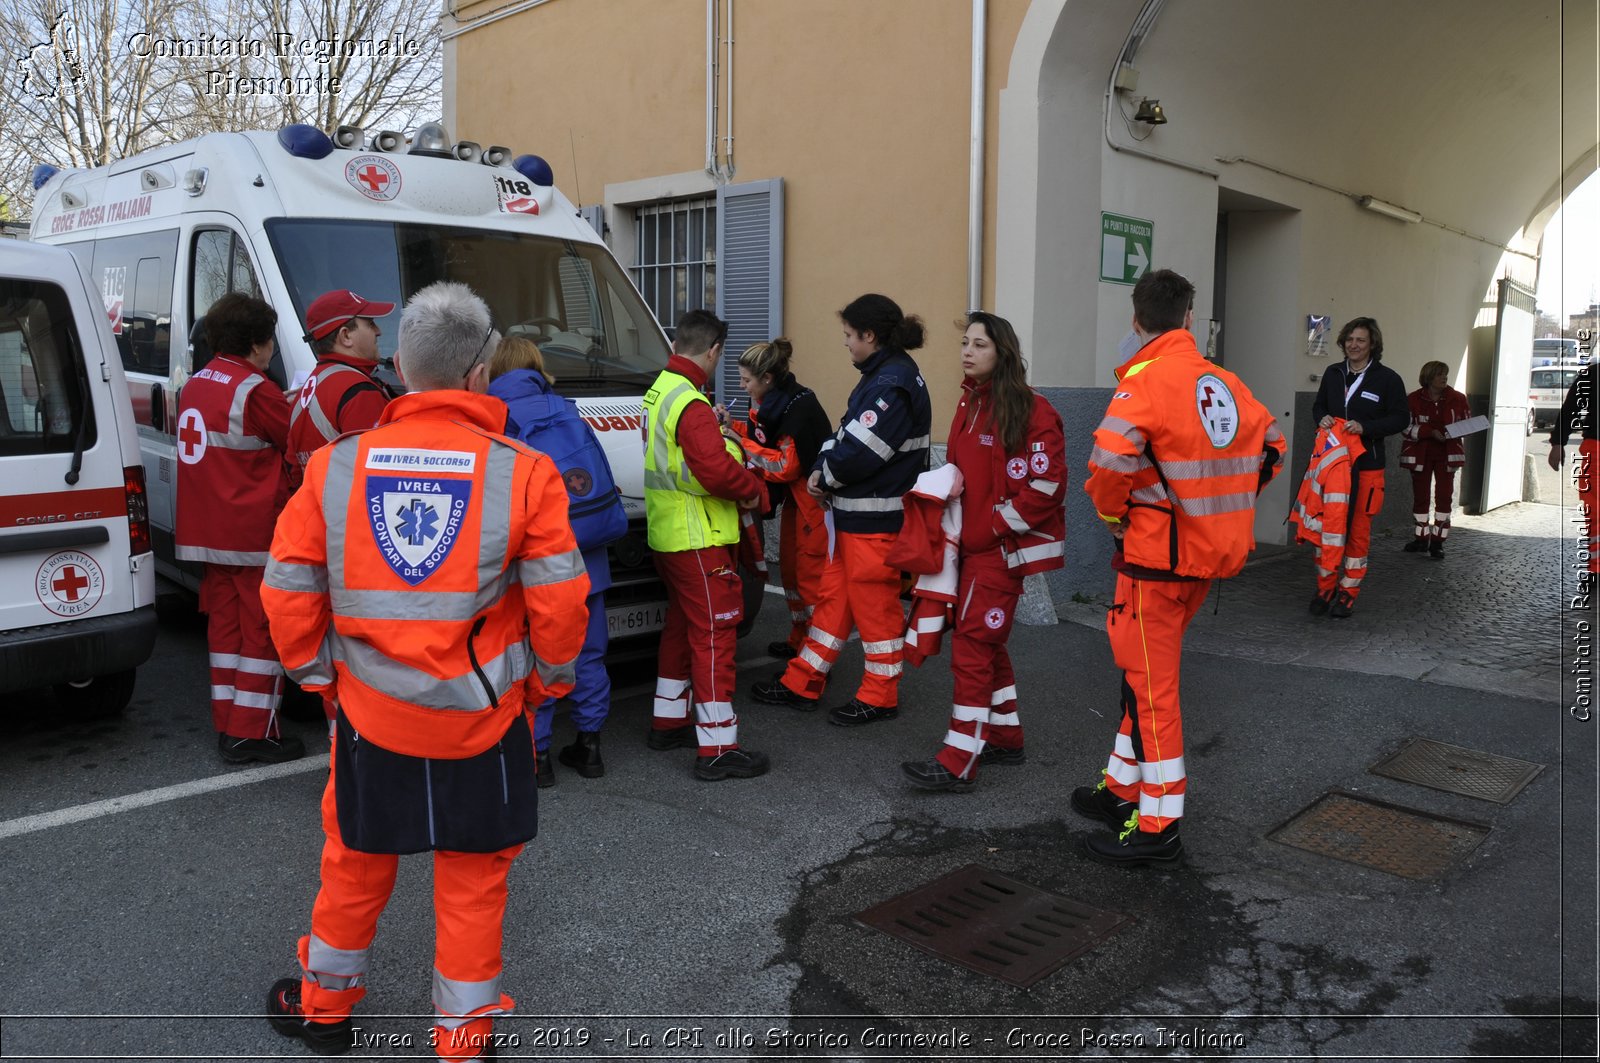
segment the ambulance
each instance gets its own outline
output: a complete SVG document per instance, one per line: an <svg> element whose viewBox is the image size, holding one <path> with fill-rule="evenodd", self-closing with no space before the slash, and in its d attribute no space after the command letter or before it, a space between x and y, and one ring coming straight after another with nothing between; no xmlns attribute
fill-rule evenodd
<svg viewBox="0 0 1600 1063"><path fill-rule="evenodd" d="M332 136L303 124L272 132L218 133L152 150L103 168L71 171L37 170L32 240L64 246L76 256L98 293L128 379L146 483L157 567L163 575L198 589L200 566L174 559L175 470L187 444L177 426L178 392L208 357L200 319L219 296L237 290L268 300L280 315L270 374L294 399L316 363L304 333L304 310L320 293L341 288L404 307L406 297L439 280L463 282L487 301L497 329L536 341L559 391L573 399L605 448L630 519L630 534L613 547L614 586L607 594L609 626L616 639L655 632L665 620L665 596L645 547L641 398L669 357L668 341L627 275L588 222L553 185L550 167L539 156L449 138L442 126L429 123L409 137L342 126ZM399 313L381 320L380 375L392 382Z"/></svg>
<svg viewBox="0 0 1600 1063"><path fill-rule="evenodd" d="M136 670L152 653L157 633L153 560L144 477L124 373L96 295L78 261L62 250L0 239L0 695L52 686L67 710L86 716L119 713L132 697Z"/></svg>

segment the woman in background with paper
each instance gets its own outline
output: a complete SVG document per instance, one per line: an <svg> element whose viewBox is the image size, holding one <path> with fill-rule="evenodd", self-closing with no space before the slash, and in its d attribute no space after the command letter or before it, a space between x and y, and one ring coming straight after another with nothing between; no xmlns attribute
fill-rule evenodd
<svg viewBox="0 0 1600 1063"><path fill-rule="evenodd" d="M1410 423L1405 430L1398 464L1412 476L1414 536L1403 549L1411 554L1425 551L1434 559L1443 559L1443 545L1450 532L1455 472L1464 465L1465 449L1462 438L1470 413L1466 397L1448 385L1449 367L1441 361L1428 361L1419 372L1419 388L1408 395ZM1433 497L1432 524L1429 509L1430 483Z"/></svg>

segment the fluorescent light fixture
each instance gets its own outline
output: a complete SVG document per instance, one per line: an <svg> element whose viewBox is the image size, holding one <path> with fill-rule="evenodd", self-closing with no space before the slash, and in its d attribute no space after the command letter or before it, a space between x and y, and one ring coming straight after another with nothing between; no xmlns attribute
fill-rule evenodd
<svg viewBox="0 0 1600 1063"><path fill-rule="evenodd" d="M1420 222L1423 216L1419 213L1382 201L1370 196L1362 196L1357 199L1358 204L1364 208L1404 222L1415 223Z"/></svg>

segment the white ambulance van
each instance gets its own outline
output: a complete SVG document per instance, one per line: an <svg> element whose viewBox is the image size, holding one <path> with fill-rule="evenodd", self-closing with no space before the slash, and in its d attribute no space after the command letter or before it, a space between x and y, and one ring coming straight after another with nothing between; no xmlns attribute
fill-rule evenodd
<svg viewBox="0 0 1600 1063"><path fill-rule="evenodd" d="M643 394L667 360L669 344L627 275L592 228L557 189L544 159L449 139L441 126L429 124L409 138L342 127L331 137L307 125L270 132L216 133L88 171L36 171L33 240L71 249L98 291L128 378L146 477L157 564L163 574L197 589L200 567L175 560L173 547L177 393L208 354L197 324L214 300L234 289L262 297L279 311L277 350L269 373L294 396L316 361L303 333L305 308L321 293L340 288L403 306L407 297L437 280L464 282L485 299L501 332L524 335L538 343L558 390L574 399L605 448L630 517L631 533L613 548L614 585L607 597L612 636L647 634L661 628L666 601L645 547L641 431ZM398 333L398 314L382 320L381 356L392 364Z"/></svg>
<svg viewBox="0 0 1600 1063"><path fill-rule="evenodd" d="M69 709L85 714L120 713L132 696L136 668L148 659L155 643L154 573L144 476L124 373L98 299L78 261L62 250L0 239L0 695L51 685Z"/></svg>

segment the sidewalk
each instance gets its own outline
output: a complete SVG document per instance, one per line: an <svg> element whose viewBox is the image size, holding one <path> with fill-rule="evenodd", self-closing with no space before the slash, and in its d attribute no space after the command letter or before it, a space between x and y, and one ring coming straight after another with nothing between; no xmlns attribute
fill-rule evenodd
<svg viewBox="0 0 1600 1063"><path fill-rule="evenodd" d="M1262 546L1240 574L1216 588L1186 634L1185 649L1273 664L1295 664L1392 676L1550 701L1557 699L1562 668L1561 595L1573 591L1575 575L1562 569L1571 558L1571 528L1563 551L1562 507L1523 502L1480 516L1456 515L1444 560L1403 552L1404 536L1376 534L1370 552L1370 566L1354 616L1344 620L1314 617L1307 611L1315 580L1311 547ZM1105 602L1056 602L1061 619L1103 629Z"/></svg>

